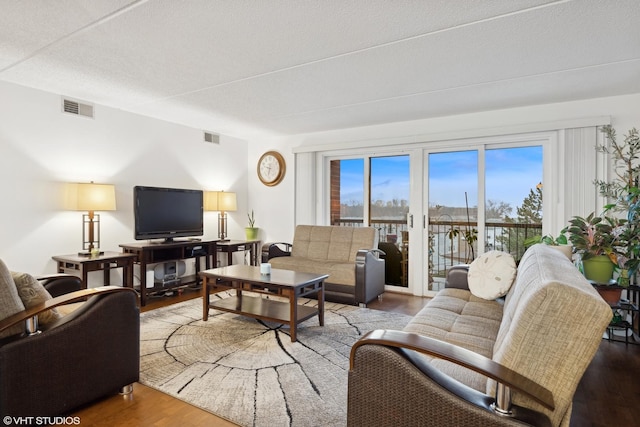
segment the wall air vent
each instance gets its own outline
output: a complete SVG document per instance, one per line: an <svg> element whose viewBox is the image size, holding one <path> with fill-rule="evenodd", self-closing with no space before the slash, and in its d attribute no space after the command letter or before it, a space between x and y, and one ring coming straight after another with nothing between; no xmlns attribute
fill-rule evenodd
<svg viewBox="0 0 640 427"><path fill-rule="evenodd" d="M63 112L75 115L92 118L94 117L93 105L82 103L70 99L62 98L63 104Z"/></svg>
<svg viewBox="0 0 640 427"><path fill-rule="evenodd" d="M204 142L216 144L220 144L220 135L216 134L210 132L204 131Z"/></svg>

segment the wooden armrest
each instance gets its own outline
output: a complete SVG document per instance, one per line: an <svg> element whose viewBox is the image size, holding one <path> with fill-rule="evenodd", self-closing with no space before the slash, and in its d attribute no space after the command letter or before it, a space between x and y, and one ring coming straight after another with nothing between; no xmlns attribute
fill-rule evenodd
<svg viewBox="0 0 640 427"><path fill-rule="evenodd" d="M52 274L47 274L36 276L36 280L41 281L47 281L66 278L73 278L80 279L79 277L71 274L65 273L50 273Z"/></svg>
<svg viewBox="0 0 640 427"><path fill-rule="evenodd" d="M405 348L446 360L484 375L500 383L517 390L525 394L550 410L554 410L555 406L551 391L518 373L490 359L466 349L446 342L412 333L392 330L375 330L366 334L352 346L350 357L350 370L354 369L355 352L359 346L372 344L398 348Z"/></svg>
<svg viewBox="0 0 640 427"><path fill-rule="evenodd" d="M63 305L84 300L95 295L100 295L117 292L133 292L138 295L133 289L116 286L106 286L90 289L85 289L56 297L46 301L33 307L17 313L0 321L0 332L14 325L25 321L30 318L39 314L44 311Z"/></svg>

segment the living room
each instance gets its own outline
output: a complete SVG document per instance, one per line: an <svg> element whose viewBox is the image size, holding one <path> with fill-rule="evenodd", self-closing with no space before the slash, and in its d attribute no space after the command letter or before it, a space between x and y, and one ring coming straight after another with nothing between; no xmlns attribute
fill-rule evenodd
<svg viewBox="0 0 640 427"><path fill-rule="evenodd" d="M493 4L482 12L470 3L458 7L471 10L460 22L450 17L447 32L431 22L421 2L410 2L402 12L388 6L351 5L345 9L334 3L306 12L303 7L284 13L290 5L280 3L251 11L248 5L225 11L222 4L184 6L185 12L147 2L124 2L109 6L68 5L69 10L15 4L3 18L3 46L0 67L0 109L1 183L5 203L0 218L3 224L0 257L12 270L41 274L56 272L54 255L74 253L82 249L82 212L65 210L62 193L67 182L95 182L115 185L117 210L100 212L102 250L120 251L119 245L134 241L133 187L138 185L236 192L237 210L229 213L228 236L243 239L248 213L254 211L261 241L292 241L295 224L327 224L326 163L331 156L403 151L421 160L426 146L444 147L489 138L526 134L554 134L548 143L556 155L545 170L545 189L556 202L544 226L550 232L560 229L572 214L585 214L603 205L592 184L599 172L587 147L575 155L567 149L567 130L612 124L621 134L640 124L640 60L636 3L628 0L609 7L595 1L575 2L524 1L519 7ZM478 44L454 38L438 44L459 42L460 53L451 52L432 74L426 57L392 68L393 61L410 58L411 49L400 56L383 57L381 51L412 40L432 39L483 26L474 36L487 35ZM271 149L283 154L287 167L283 181L275 186L263 186L255 170L260 156ZM221 27L199 47L190 47L189 22L201 7L222 10L212 27ZM404 292L417 297L428 295L423 265L410 265L410 285ZM469 73L454 85L442 77L466 59L477 60L475 77ZM245 36L258 26L261 34L304 18L309 21L280 32L255 47L256 38ZM63 98L94 107L92 118L62 112ZM205 211L203 240L218 238L217 213ZM342 59L369 52L380 55L345 71L336 65ZM544 28L543 34L519 34L510 45L503 37L523 22L531 19L530 30ZM359 7L368 10L362 15L361 36L352 35L350 22ZM517 69L485 71L491 61L523 65ZM198 57L210 48L225 60L200 63ZM520 41L541 38L540 45L522 47L522 55L511 56ZM414 85L386 84L393 73L401 73L398 81L420 80ZM416 220L426 213L421 198L411 208ZM580 17L574 22L549 22L554 14ZM185 34L174 46L161 33ZM172 66L172 56L181 52L190 61ZM91 287L102 285L102 276L96 272L89 277ZM219 135L219 143L204 142L203 132ZM191 27L195 33L208 29L204 18ZM332 92L350 92L352 97L325 99ZM237 37L243 42L225 49L225 39ZM421 231L416 226L411 235L418 242ZM131 43L131 49L120 57L118 51ZM368 73L375 74L371 80L357 84ZM330 75L334 79L326 87L320 83ZM499 31L491 25L506 21ZM309 54L318 43L320 52ZM499 39L504 45L490 46ZM172 13L177 22L170 26Z"/></svg>

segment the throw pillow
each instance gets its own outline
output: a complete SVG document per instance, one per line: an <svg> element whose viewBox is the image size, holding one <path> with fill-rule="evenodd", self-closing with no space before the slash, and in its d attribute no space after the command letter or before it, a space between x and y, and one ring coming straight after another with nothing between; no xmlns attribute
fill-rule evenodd
<svg viewBox="0 0 640 427"><path fill-rule="evenodd" d="M28 309L40 304L52 298L52 297L39 281L29 274L25 273L11 272L14 281L17 289L18 294L24 305ZM43 312L38 315L38 322L43 325L49 324L61 317L57 310L54 308Z"/></svg>
<svg viewBox="0 0 640 427"><path fill-rule="evenodd" d="M498 251L490 251L483 254L471 263L469 267L468 278L469 289L473 295L483 299L492 300L503 296L507 294L516 276L516 266L514 258L509 253Z"/></svg>
<svg viewBox="0 0 640 427"><path fill-rule="evenodd" d="M2 260L0 260L0 320L25 310L25 308L18 294L14 281L10 272ZM0 332L0 338L6 337L22 333L25 328L24 323L20 323Z"/></svg>

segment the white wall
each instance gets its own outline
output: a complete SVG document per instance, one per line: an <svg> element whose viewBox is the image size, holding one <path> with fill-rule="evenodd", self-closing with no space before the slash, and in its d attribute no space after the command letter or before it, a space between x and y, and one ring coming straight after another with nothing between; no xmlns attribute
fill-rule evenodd
<svg viewBox="0 0 640 427"><path fill-rule="evenodd" d="M292 242L294 228L293 224L295 179L294 156L289 145L283 140L260 140L254 142L248 154L248 177L249 187L248 198L249 202L248 211L254 210L256 221L256 227L260 228L259 238L264 242ZM271 187L262 184L257 175L257 163L263 152L274 150L280 152L286 160L286 172L283 181L278 185Z"/></svg>
<svg viewBox="0 0 640 427"><path fill-rule="evenodd" d="M529 124L579 119L589 117L610 116L612 125L616 128L620 137L632 127L640 127L640 94L610 97L563 103L540 105L429 119L386 124L356 128L340 129L325 132L292 136L267 142L273 148L278 148L287 159L289 163L287 175L281 185L272 189L262 186L255 175L255 163L261 153L261 149L251 153L249 157L249 198L263 229L263 238L268 241L291 241L293 236L294 214L294 202L293 149L308 146L331 146L332 150L337 146L346 148L370 143L386 145L434 140L440 136L444 138L457 137L472 137L485 134L487 130L504 129L506 134L511 133L511 129ZM258 147L266 141L250 141L250 147ZM593 185L589 181L585 186Z"/></svg>
<svg viewBox="0 0 640 427"><path fill-rule="evenodd" d="M0 257L13 269L40 274L56 271L51 255L77 252L81 245L81 213L61 210L60 188L63 182L103 182L116 184L118 211L101 213L102 249L119 251L118 243L133 242L132 189L134 185L147 185L234 191L238 192L238 211L230 214L229 233L232 238L242 238L247 221L246 213L254 209L262 241L289 241L293 238L295 174L293 148L307 145L340 144L346 146L363 141L390 143L406 140L418 140L440 134L464 132L470 135L488 128L500 128L530 123L609 115L620 135L633 126L640 127L640 94L519 108L339 130L266 140L245 141L222 135L220 146L202 143L202 131L97 105L94 120L61 114L61 96L0 82L0 145L0 193L3 199L0 214ZM277 150L283 154L287 162L286 176L280 185L273 187L262 186L256 175L256 163L266 150ZM217 234L216 213L205 213L205 238L215 238Z"/></svg>
<svg viewBox="0 0 640 427"><path fill-rule="evenodd" d="M63 211L61 192L64 182L95 182L116 184L117 211L101 213L101 245L103 250L120 251L119 243L134 242L132 198L134 185L161 186L213 190L236 191L238 198L238 212L229 213L229 233L232 238L243 238L247 208L247 141L222 135L220 145L204 143L202 130L132 114L123 111L96 105L94 120L61 113L61 95L40 91L0 82L0 159L0 192L3 206L0 210L0 258L13 270L30 272L34 274L53 273L56 268L52 255L77 253L82 247L81 212ZM212 212L205 212L205 238L217 238L217 215Z"/></svg>

